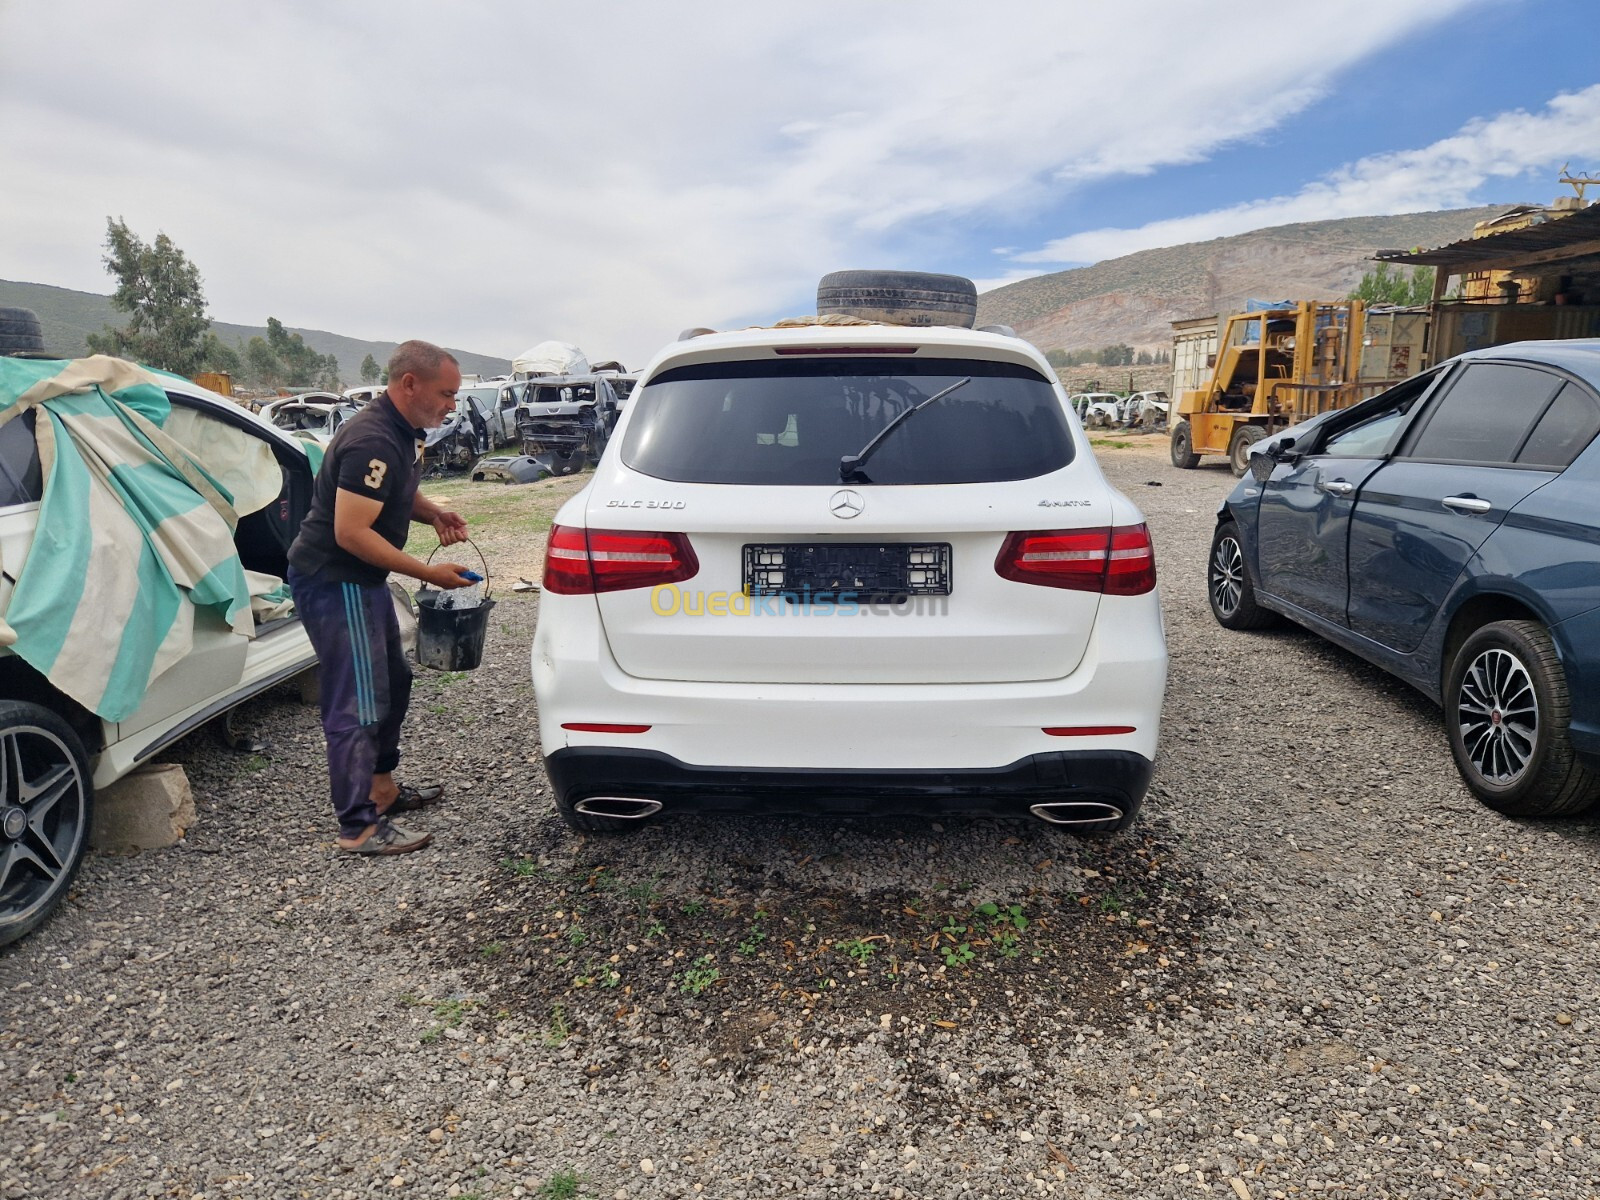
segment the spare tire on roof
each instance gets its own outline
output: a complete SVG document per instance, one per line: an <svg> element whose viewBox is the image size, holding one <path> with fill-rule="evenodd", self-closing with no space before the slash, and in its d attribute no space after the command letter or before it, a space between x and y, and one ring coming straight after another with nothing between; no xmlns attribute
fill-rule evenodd
<svg viewBox="0 0 1600 1200"><path fill-rule="evenodd" d="M845 270L824 275L818 286L817 309L819 315L840 314L888 324L914 326L945 325L972 328L976 313L976 288L970 280L959 276L919 272L883 270Z"/></svg>
<svg viewBox="0 0 1600 1200"><path fill-rule="evenodd" d="M39 318L30 310L12 307L0 307L0 353L43 351L45 347Z"/></svg>

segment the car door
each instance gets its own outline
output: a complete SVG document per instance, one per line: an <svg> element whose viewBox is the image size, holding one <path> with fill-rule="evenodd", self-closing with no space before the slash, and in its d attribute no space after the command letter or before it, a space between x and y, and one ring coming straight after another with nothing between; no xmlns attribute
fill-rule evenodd
<svg viewBox="0 0 1600 1200"><path fill-rule="evenodd" d="M1347 623L1348 583L1348 542L1351 518L1362 488L1380 467L1439 375L1432 373L1404 383L1330 420L1325 430L1314 431L1308 451L1293 461L1279 463L1263 486L1257 525L1260 590L1341 626Z"/></svg>
<svg viewBox="0 0 1600 1200"><path fill-rule="evenodd" d="M1401 653L1416 649L1467 561L1518 503L1560 473L1515 461L1530 433L1567 381L1559 374L1527 363L1475 361L1458 370L1401 444L1396 455L1373 474L1363 487L1349 531L1349 623L1352 630Z"/></svg>

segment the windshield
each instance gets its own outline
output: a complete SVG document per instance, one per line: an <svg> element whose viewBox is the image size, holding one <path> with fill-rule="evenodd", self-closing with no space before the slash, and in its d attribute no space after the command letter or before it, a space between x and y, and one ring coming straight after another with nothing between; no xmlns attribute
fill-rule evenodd
<svg viewBox="0 0 1600 1200"><path fill-rule="evenodd" d="M993 482L1031 478L1057 470L1073 460L1073 445L1063 410L1049 381L1026 365L963 359L856 358L734 362L683 367L664 373L636 392L621 457L630 468L656 478L686 482L781 485L838 485L841 457L858 454L896 415L968 377L971 381L959 393L935 402L884 440L872 456L867 473L873 483L898 485Z"/></svg>

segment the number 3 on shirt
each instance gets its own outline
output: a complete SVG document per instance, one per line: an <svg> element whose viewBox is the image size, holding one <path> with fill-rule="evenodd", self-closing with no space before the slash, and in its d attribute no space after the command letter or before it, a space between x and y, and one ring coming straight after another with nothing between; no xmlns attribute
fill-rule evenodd
<svg viewBox="0 0 1600 1200"><path fill-rule="evenodd" d="M387 471L388 464L380 459L374 458L369 461L370 472L364 477L363 482L371 489L376 490L381 487Z"/></svg>

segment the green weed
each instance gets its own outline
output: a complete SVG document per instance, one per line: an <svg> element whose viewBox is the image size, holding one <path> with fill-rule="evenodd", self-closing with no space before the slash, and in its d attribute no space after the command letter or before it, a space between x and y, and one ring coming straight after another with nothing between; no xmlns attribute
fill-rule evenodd
<svg viewBox="0 0 1600 1200"><path fill-rule="evenodd" d="M698 996L717 982L721 977L720 969L713 964L711 957L707 955L698 958L679 976L675 976L675 981L679 984L680 990L692 996Z"/></svg>
<svg viewBox="0 0 1600 1200"><path fill-rule="evenodd" d="M864 966L876 952L876 947L871 941L862 939L850 939L835 943L835 948L853 959Z"/></svg>
<svg viewBox="0 0 1600 1200"><path fill-rule="evenodd" d="M572 1170L564 1170L553 1175L532 1194L538 1200L576 1200L581 1194L580 1190L584 1177Z"/></svg>
<svg viewBox="0 0 1600 1200"><path fill-rule="evenodd" d="M563 1045L571 1035L571 1027L563 1006L559 1004L552 1006L550 1020L544 1038L545 1044L552 1047L557 1047Z"/></svg>

